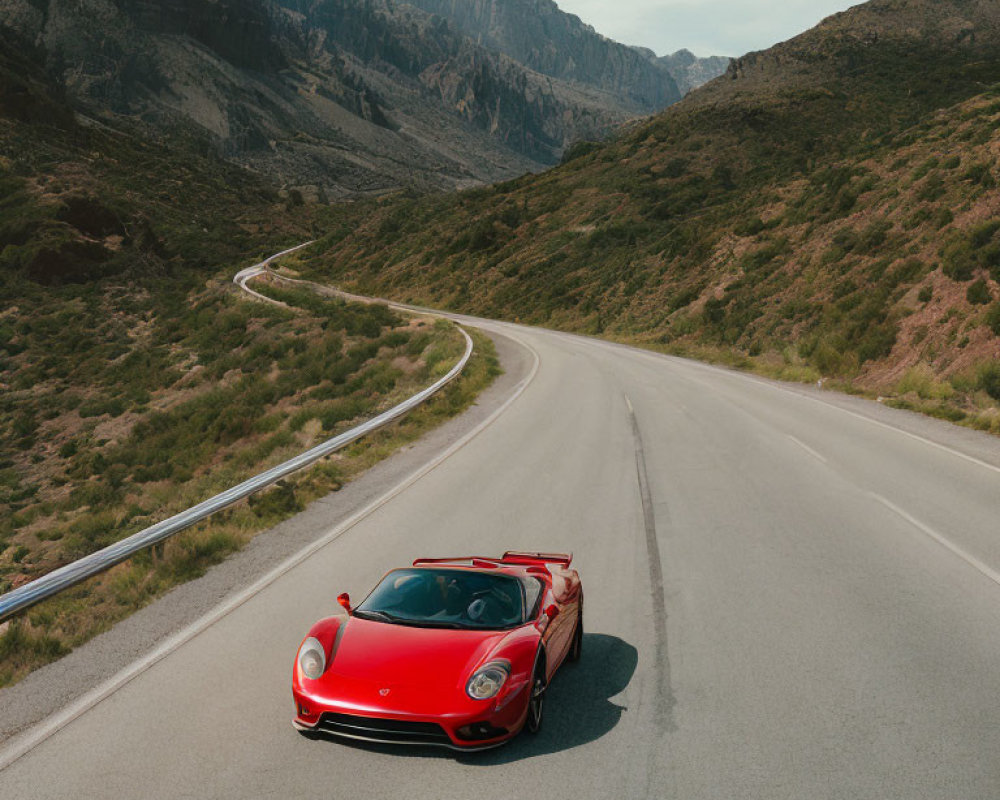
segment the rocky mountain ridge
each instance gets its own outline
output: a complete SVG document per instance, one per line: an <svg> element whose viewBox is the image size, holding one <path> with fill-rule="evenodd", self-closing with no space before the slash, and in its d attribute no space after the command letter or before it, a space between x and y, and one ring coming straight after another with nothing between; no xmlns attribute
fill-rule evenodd
<svg viewBox="0 0 1000 800"><path fill-rule="evenodd" d="M564 12L551 0L407 0L410 4L447 20L485 46L503 52L541 74L594 87L618 94L642 113L652 113L680 100L681 94L671 76L630 47L603 37L575 16Z"/></svg>
<svg viewBox="0 0 1000 800"><path fill-rule="evenodd" d="M204 140L203 147L291 186L307 186L319 196L344 197L408 186L422 190L453 189L537 170L557 162L565 146L578 139L599 139L624 121L667 105L679 96L671 80L651 81L649 66L634 56L615 73L615 83L563 79L543 73L497 50L478 44L452 23L412 5L379 0L99 0L0 0L1 23L45 49L48 71L60 78L71 101L87 114L108 122L119 118L146 126L147 133ZM616 90L633 81L648 90L642 102ZM622 47L602 39L601 47L611 53Z"/></svg>
<svg viewBox="0 0 1000 800"><path fill-rule="evenodd" d="M620 44L601 35L575 15L561 11L553 0L407 0L410 4L447 19L480 43L505 53L542 74L601 88L626 98L644 113L653 113L675 102L691 90L723 74L729 64L730 58L718 56L699 58L686 49L660 58L652 50Z"/></svg>
<svg viewBox="0 0 1000 800"><path fill-rule="evenodd" d="M726 72L732 60L730 57L722 56L696 57L690 50L682 49L672 54L660 57L653 55L657 62L668 70L674 79L682 95L686 95L695 89L713 80Z"/></svg>

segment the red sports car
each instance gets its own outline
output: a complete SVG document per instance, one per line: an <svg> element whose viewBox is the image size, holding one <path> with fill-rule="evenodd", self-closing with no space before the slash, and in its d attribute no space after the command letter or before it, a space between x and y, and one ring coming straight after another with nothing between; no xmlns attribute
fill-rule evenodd
<svg viewBox="0 0 1000 800"><path fill-rule="evenodd" d="M508 552L501 558L418 559L411 567L390 571L362 603L352 608L346 593L337 599L349 614L325 618L314 625L298 650L291 685L296 708L295 726L305 734L328 734L367 741L440 745L463 750L483 749L504 743L524 728L536 733L541 724L545 688L564 659L581 658L583 596L578 573L570 567L572 556L560 554Z"/></svg>

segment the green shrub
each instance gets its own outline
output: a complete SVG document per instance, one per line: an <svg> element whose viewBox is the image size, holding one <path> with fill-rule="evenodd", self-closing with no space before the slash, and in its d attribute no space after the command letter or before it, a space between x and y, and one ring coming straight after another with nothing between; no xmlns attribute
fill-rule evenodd
<svg viewBox="0 0 1000 800"><path fill-rule="evenodd" d="M122 399L118 398L98 398L86 401L79 406L78 412L82 418L101 416L106 414L112 417L117 417L124 413L126 409L126 405Z"/></svg>
<svg viewBox="0 0 1000 800"><path fill-rule="evenodd" d="M929 302L933 297L933 288L928 285L921 288L918 294L918 301L924 303Z"/></svg>
<svg viewBox="0 0 1000 800"><path fill-rule="evenodd" d="M968 287L966 297L969 303L976 305L984 305L989 304L992 300L992 295L985 280L982 277L974 282Z"/></svg>
<svg viewBox="0 0 1000 800"><path fill-rule="evenodd" d="M934 214L934 227L939 230L954 222L954 214L949 208L941 208Z"/></svg>
<svg viewBox="0 0 1000 800"><path fill-rule="evenodd" d="M945 192L944 182L940 174L935 172L928 176L920 190L916 193L916 198L921 201L928 202L932 202L940 198Z"/></svg>
<svg viewBox="0 0 1000 800"><path fill-rule="evenodd" d="M981 163L971 165L962 175L963 179L986 188L992 188L996 185L996 181L989 166Z"/></svg>
<svg viewBox="0 0 1000 800"><path fill-rule="evenodd" d="M816 367L822 375L838 377L850 375L857 370L858 358L854 353L845 349L843 342L837 341L823 340L818 342L808 355L809 362Z"/></svg>
<svg viewBox="0 0 1000 800"><path fill-rule="evenodd" d="M11 622L10 628L0 637L0 662L5 663L12 661L28 661L32 659L40 663L46 663L54 660L66 654L70 650L56 638L43 634L35 634L26 630L24 624L21 620L16 619ZM0 677L0 686L7 682Z"/></svg>
<svg viewBox="0 0 1000 800"><path fill-rule="evenodd" d="M902 284L912 283L915 280L924 272L924 264L919 258L910 258L893 268L886 278L886 282L889 288L894 288Z"/></svg>
<svg viewBox="0 0 1000 800"><path fill-rule="evenodd" d="M942 270L945 275L953 280L960 282L971 280L974 274L976 265L973 253L967 240L956 240L945 246L941 253L942 261Z"/></svg>
<svg viewBox="0 0 1000 800"><path fill-rule="evenodd" d="M671 312L676 311L689 305L696 300L701 294L702 289L698 287L689 287L680 291L671 297L668 302L668 308Z"/></svg>
<svg viewBox="0 0 1000 800"><path fill-rule="evenodd" d="M275 486L263 492L251 496L248 503L258 518L279 519L302 510L302 506L297 497L293 486L285 481L279 481Z"/></svg>
<svg viewBox="0 0 1000 800"><path fill-rule="evenodd" d="M763 221L758 217L753 217L737 225L734 229L734 233L739 236L748 237L755 236L762 232L766 227Z"/></svg>
<svg viewBox="0 0 1000 800"><path fill-rule="evenodd" d="M978 376L978 386L995 400L1000 401L1000 362L992 362L980 368Z"/></svg>
<svg viewBox="0 0 1000 800"><path fill-rule="evenodd" d="M689 166L687 160L680 158L672 158L665 166L663 172L664 176L673 179L678 178L686 174Z"/></svg>
<svg viewBox="0 0 1000 800"><path fill-rule="evenodd" d="M204 574L208 567L220 562L230 553L238 549L239 543L233 534L223 530L212 531L208 533L198 530L193 532L185 533L173 540L170 556L157 567L157 576L168 583L176 583L194 579Z"/></svg>
<svg viewBox="0 0 1000 800"><path fill-rule="evenodd" d="M601 149L603 145L598 142L583 140L579 140L567 147L562 156L561 163L565 164L584 157Z"/></svg>
<svg viewBox="0 0 1000 800"><path fill-rule="evenodd" d="M935 377L932 369L927 364L919 364L907 370L896 386L896 393L901 394L915 393L922 399L929 400L946 400L952 397L955 391L951 384L939 381Z"/></svg>
<svg viewBox="0 0 1000 800"><path fill-rule="evenodd" d="M996 302L990 309L986 316L986 323L995 335L1000 336L1000 302Z"/></svg>
<svg viewBox="0 0 1000 800"><path fill-rule="evenodd" d="M358 397L347 397L335 402L326 408L319 416L323 429L331 432L339 423L355 419L364 411L364 403Z"/></svg>
<svg viewBox="0 0 1000 800"><path fill-rule="evenodd" d="M970 230L968 236L970 245L975 249L981 249L992 241L994 236L1000 228L1000 221L992 221L975 226Z"/></svg>

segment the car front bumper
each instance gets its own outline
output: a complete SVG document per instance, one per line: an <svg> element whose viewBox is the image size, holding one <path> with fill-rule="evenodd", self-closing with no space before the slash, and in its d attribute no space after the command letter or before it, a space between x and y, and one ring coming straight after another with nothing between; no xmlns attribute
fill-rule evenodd
<svg viewBox="0 0 1000 800"><path fill-rule="evenodd" d="M436 715L412 714L368 708L363 711L325 699L321 701L304 693L294 692L297 713L293 721L294 727L302 732L377 743L418 745L444 747L461 751L474 751L497 747L514 737L524 725L527 708L527 693L522 696L511 697L498 709L493 704L470 711Z"/></svg>

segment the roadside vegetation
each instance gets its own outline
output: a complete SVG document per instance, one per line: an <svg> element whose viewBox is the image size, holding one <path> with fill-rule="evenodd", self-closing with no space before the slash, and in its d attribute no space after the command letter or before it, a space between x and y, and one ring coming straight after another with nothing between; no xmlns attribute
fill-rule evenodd
<svg viewBox="0 0 1000 800"><path fill-rule="evenodd" d="M445 374L464 351L464 342L452 323L400 316L383 307L319 298L306 291L257 286L292 306L286 309L246 299L230 284L211 284L112 359L98 355L78 373L53 363L51 376L21 375L37 361L26 350L14 363L9 403L15 414L34 407L40 425L5 441L5 521L0 547L0 589L7 590L172 515L385 410ZM476 355L463 378L406 420L338 454L120 566L28 611L0 639L0 687L73 648L182 581L190 580L245 544L254 534L303 509L313 499L325 495L432 426L464 409L499 370L489 339L478 338Z"/></svg>

